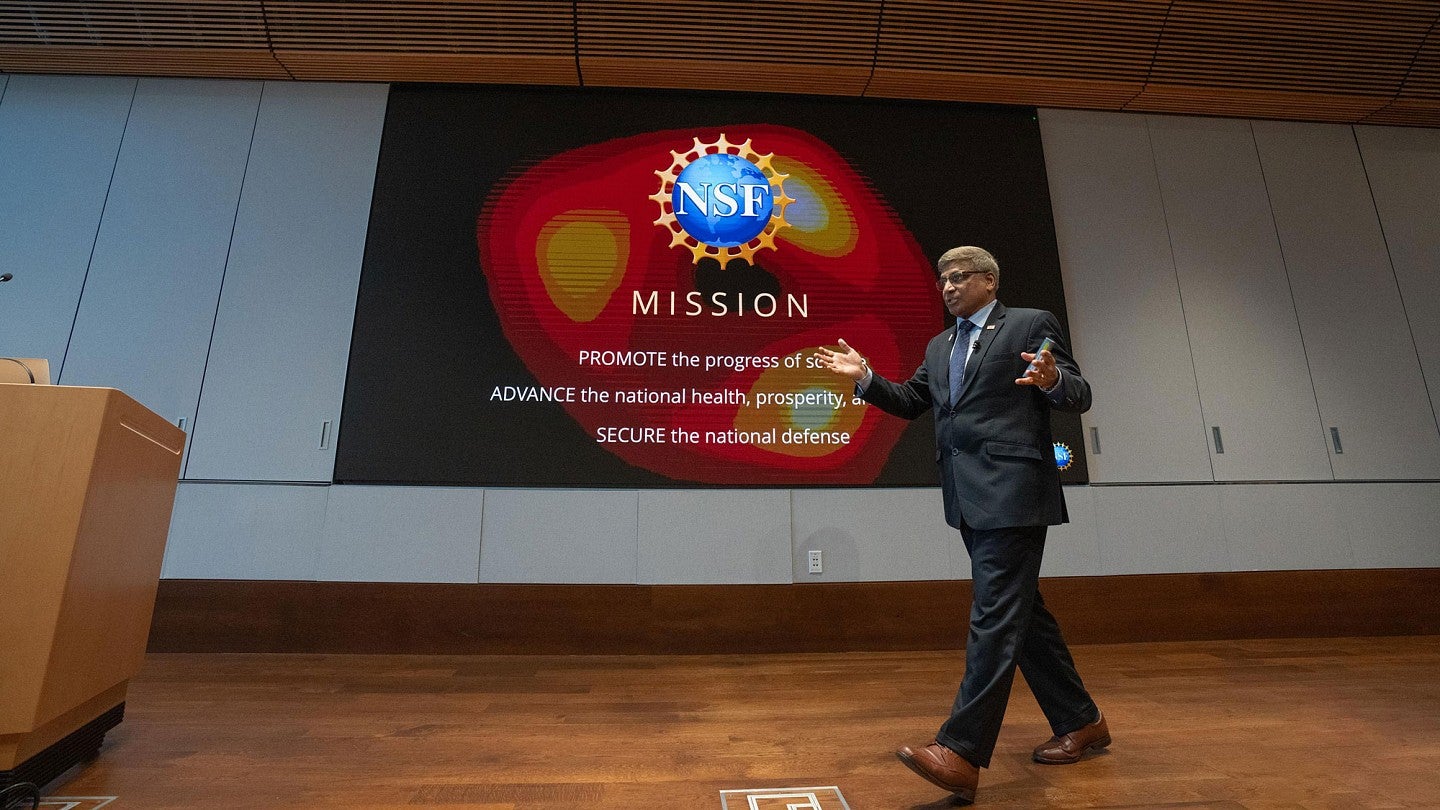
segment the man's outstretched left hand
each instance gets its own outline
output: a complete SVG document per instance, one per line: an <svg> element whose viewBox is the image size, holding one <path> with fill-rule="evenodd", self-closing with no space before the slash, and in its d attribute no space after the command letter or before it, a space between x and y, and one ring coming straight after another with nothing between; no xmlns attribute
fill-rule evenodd
<svg viewBox="0 0 1440 810"><path fill-rule="evenodd" d="M1046 391L1054 388L1059 379L1059 371L1055 363L1052 353L1048 349L1040 352L1038 356L1034 353L1022 352L1021 357L1031 364L1021 378L1016 379L1016 384L1037 386Z"/></svg>

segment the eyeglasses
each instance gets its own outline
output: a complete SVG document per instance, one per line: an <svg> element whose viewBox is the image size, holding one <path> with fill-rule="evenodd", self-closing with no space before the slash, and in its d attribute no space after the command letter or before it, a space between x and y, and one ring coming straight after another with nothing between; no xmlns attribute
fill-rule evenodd
<svg viewBox="0 0 1440 810"><path fill-rule="evenodd" d="M975 275L988 273L990 271L980 270L974 270L970 271L962 271L952 272L941 276L936 280L936 288L942 291L948 286L959 286L969 277Z"/></svg>

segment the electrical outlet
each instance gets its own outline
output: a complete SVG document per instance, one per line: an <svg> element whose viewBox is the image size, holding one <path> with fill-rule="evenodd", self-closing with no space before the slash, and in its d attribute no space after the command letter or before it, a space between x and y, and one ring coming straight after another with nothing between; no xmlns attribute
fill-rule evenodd
<svg viewBox="0 0 1440 810"><path fill-rule="evenodd" d="M821 574L823 571L822 558L822 550L808 550L808 573L813 574Z"/></svg>

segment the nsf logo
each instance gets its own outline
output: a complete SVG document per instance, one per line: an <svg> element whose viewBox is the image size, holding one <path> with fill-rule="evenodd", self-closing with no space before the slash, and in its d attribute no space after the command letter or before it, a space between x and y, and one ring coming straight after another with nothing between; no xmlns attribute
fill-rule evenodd
<svg viewBox="0 0 1440 810"><path fill-rule="evenodd" d="M1054 449L1055 459L1058 470L1063 471L1068 470L1072 465L1074 461L1073 451L1065 443L1059 442L1054 442Z"/></svg>
<svg viewBox="0 0 1440 810"><path fill-rule="evenodd" d="M735 247L746 243L760 234L773 215L774 203L770 182L756 165L734 154L718 153L704 155L688 164L680 173L672 192L672 206L676 219L684 230L701 242L718 247Z"/></svg>
<svg viewBox="0 0 1440 810"><path fill-rule="evenodd" d="M757 250L775 247L774 234L787 225L784 216L785 207L795 201L784 194L783 183L788 175L776 171L772 164L774 153L761 155L752 149L752 142L730 143L723 132L713 144L695 138L688 152L671 151L672 163L668 169L656 172L661 188L649 198L660 206L660 217L653 223L671 231L671 247L683 245L689 248L695 261L708 257L717 259L722 265L735 256L750 262Z"/></svg>

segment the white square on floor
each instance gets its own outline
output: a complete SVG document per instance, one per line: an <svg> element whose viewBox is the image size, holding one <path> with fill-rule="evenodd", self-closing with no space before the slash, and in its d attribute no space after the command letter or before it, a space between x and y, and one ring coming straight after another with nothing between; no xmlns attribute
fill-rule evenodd
<svg viewBox="0 0 1440 810"><path fill-rule="evenodd" d="M722 810L851 810L837 786L822 787L770 788L720 791L722 800Z"/></svg>

